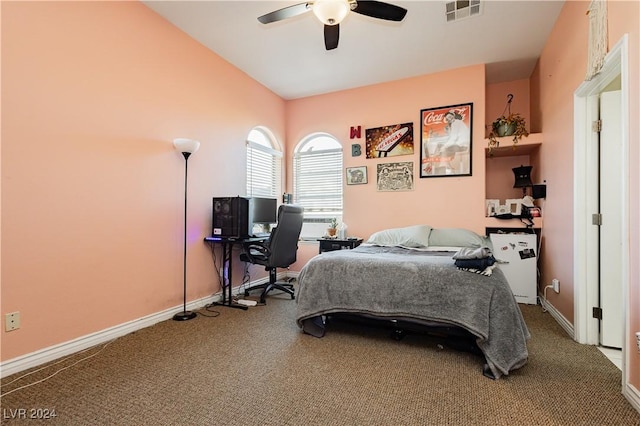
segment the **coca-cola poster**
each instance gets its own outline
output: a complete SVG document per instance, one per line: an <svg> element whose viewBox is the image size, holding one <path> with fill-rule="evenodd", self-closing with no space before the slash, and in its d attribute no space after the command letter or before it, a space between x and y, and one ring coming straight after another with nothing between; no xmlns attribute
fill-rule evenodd
<svg viewBox="0 0 640 426"><path fill-rule="evenodd" d="M377 158L402 155L410 155L414 153L413 123L403 123L375 128L365 130L366 140L366 158Z"/></svg>
<svg viewBox="0 0 640 426"><path fill-rule="evenodd" d="M421 119L420 132L421 141L420 152L420 178L434 177L471 176L472 130L472 103L467 103L434 108L422 109L420 115Z"/></svg>

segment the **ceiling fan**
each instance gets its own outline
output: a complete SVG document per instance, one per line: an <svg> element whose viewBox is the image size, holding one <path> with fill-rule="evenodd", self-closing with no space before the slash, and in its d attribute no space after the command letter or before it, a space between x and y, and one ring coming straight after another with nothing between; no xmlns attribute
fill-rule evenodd
<svg viewBox="0 0 640 426"><path fill-rule="evenodd" d="M339 37L339 24L351 11L357 13L375 18L393 21L402 21L408 11L404 8L387 3L378 1L348 0L315 0L286 7L266 14L258 17L259 22L266 24L297 16L312 10L315 15L324 25L324 37L326 50L331 50L337 48Z"/></svg>

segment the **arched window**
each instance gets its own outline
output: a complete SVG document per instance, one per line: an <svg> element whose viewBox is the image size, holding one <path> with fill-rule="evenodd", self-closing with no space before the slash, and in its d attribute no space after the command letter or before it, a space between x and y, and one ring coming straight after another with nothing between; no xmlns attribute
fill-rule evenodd
<svg viewBox="0 0 640 426"><path fill-rule="evenodd" d="M304 138L297 146L294 153L294 169L293 173L294 193L294 202L304 207L305 224L303 228L302 237L322 236L331 218L341 220L343 209L343 158L342 147L338 140L329 134L317 133Z"/></svg>
<svg viewBox="0 0 640 426"><path fill-rule="evenodd" d="M281 187L282 178L281 167L283 154L279 148L276 140L270 131L264 128L258 127L251 130L247 138L247 196L277 198L282 194Z"/></svg>

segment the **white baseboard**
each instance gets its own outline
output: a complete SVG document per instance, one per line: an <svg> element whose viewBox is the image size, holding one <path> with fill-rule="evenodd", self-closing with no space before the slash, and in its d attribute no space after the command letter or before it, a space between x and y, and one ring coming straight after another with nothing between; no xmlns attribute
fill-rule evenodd
<svg viewBox="0 0 640 426"><path fill-rule="evenodd" d="M78 352L150 326L172 318L174 314L182 311L184 306L180 305L121 324L87 335L8 360L0 363L0 379L14 374ZM186 309L191 311L200 309L209 304L222 300L222 293L216 293L215 295L206 297L187 303ZM247 286L260 284L268 281L268 276L251 282ZM278 279L289 277L298 273L286 272L278 273ZM240 291L244 291L244 286L234 287L233 294L235 295Z"/></svg>
<svg viewBox="0 0 640 426"><path fill-rule="evenodd" d="M182 311L184 306L180 305L165 310L84 336L5 361L0 364L0 378L2 378L57 359L106 342L144 328L149 327L159 322L172 318L174 314ZM221 299L221 294L216 294L187 303L187 310L196 310Z"/></svg>
<svg viewBox="0 0 640 426"><path fill-rule="evenodd" d="M574 326L551 304L543 297L541 296L539 297L542 306L556 321L569 335L575 341L575 333Z"/></svg>
<svg viewBox="0 0 640 426"><path fill-rule="evenodd" d="M623 390L623 394L625 397L636 410L636 411L640 412L640 392L631 384L627 383Z"/></svg>

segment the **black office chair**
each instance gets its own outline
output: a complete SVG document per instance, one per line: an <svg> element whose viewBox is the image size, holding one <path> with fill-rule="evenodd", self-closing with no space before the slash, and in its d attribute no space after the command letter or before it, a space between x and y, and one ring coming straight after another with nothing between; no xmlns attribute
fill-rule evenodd
<svg viewBox="0 0 640 426"><path fill-rule="evenodd" d="M296 261L298 242L303 220L303 207L296 205L284 204L279 207L277 225L271 232L270 236L265 242L244 244L240 259L246 262L263 265L269 273L269 282L245 289L244 293L247 297L252 290L263 289L260 298L260 302L265 304L265 297L270 290L277 289L283 291L291 295L291 299L295 299L293 284L285 282L277 282L276 276L277 268L286 268Z"/></svg>

